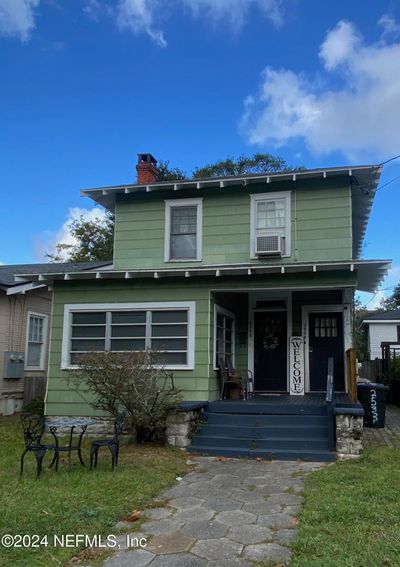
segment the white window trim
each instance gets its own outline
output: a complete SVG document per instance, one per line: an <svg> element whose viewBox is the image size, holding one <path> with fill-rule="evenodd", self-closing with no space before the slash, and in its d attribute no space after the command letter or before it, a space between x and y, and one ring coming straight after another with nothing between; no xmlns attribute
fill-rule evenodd
<svg viewBox="0 0 400 567"><path fill-rule="evenodd" d="M213 369L217 371L220 369L216 364L217 344L217 314L221 314L230 317L233 321L232 333L233 337L232 346L232 364L235 368L236 343L236 319L234 314L226 309L214 303L214 326L213 349Z"/></svg>
<svg viewBox="0 0 400 567"><path fill-rule="evenodd" d="M203 217L202 206L203 198L197 198L195 199L185 199L165 200L165 227L164 250L164 261L167 262L179 262L178 263L194 261L202 261L202 221ZM176 207L182 207L184 206L196 206L197 208L196 246L196 258L188 259L170 259L170 232L171 208Z"/></svg>
<svg viewBox="0 0 400 567"><path fill-rule="evenodd" d="M258 258L255 253L256 233L256 221L257 217L256 212L257 202L280 199L285 199L286 214L285 239L285 254L282 254L282 257L291 257L291 191L284 191L282 192L261 193L255 194L250 194L251 203L250 214L250 258L254 259Z"/></svg>
<svg viewBox="0 0 400 567"><path fill-rule="evenodd" d="M79 368L79 365L70 365L69 348L71 335L72 313L82 311L105 311L116 310L120 311L127 310L163 310L186 309L188 313L188 345L187 349L188 356L186 365L165 365L164 368L170 370L193 370L195 366L195 314L196 306L195 302L150 302L148 303L100 303L78 304L65 304L64 309L63 336L62 340L61 369L67 370Z"/></svg>
<svg viewBox="0 0 400 567"><path fill-rule="evenodd" d="M46 366L45 364L46 360L46 356L48 345L47 343L48 339L48 322L49 318L47 314L32 311L28 311L27 314L26 331L25 354L25 360L24 369L27 371L46 371ZM43 337L42 348L40 358L40 366L28 366L27 362L28 362L29 333L30 320L30 316L38 317L43 319Z"/></svg>

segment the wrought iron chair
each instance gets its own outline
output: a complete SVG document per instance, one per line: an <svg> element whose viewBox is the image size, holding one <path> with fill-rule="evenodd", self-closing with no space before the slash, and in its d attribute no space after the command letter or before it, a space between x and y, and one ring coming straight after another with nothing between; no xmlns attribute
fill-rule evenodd
<svg viewBox="0 0 400 567"><path fill-rule="evenodd" d="M228 374L232 379L236 378L236 380L240 379L242 388L243 399L248 399L254 395L254 384L253 373L249 370L244 371L243 373L234 368L232 362L232 355L226 355L226 366L228 370Z"/></svg>
<svg viewBox="0 0 400 567"><path fill-rule="evenodd" d="M36 478L39 478L42 471L42 462L47 450L55 450L54 460L56 464L56 471L58 470L59 454L55 445L50 445L42 444L41 440L45 430L45 421L43 416L27 413L21 414L21 422L23 430L25 444L25 448L21 456L20 463L20 477L23 473L24 463L24 458L28 452L33 452L35 456L37 464L37 471Z"/></svg>
<svg viewBox="0 0 400 567"><path fill-rule="evenodd" d="M107 439L101 439L93 441L91 445L90 452L90 468L91 470L97 466L98 454L100 447L107 447L110 451L112 459L112 470L114 470L115 466L118 465L119 449L120 439L122 435L125 418L126 414L125 412L118 415L115 420L114 425L114 437Z"/></svg>

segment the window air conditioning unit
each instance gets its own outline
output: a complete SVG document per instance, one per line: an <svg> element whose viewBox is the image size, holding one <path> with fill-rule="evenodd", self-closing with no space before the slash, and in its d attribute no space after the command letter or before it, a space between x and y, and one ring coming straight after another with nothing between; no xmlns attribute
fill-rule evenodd
<svg viewBox="0 0 400 567"><path fill-rule="evenodd" d="M257 256L272 255L281 255L284 251L284 238L279 235L270 235L266 236L256 236L256 247L255 252Z"/></svg>

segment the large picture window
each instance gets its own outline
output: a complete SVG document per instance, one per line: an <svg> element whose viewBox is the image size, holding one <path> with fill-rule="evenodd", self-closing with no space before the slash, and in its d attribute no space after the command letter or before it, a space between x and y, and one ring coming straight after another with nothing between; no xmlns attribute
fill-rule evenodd
<svg viewBox="0 0 400 567"><path fill-rule="evenodd" d="M202 199L182 199L166 201L165 240L165 261L184 261L188 260L197 261L201 260L202 222Z"/></svg>
<svg viewBox="0 0 400 567"><path fill-rule="evenodd" d="M178 303L147 304L77 305L70 305L65 307L63 351L63 367L77 366L79 362L79 356L87 352L120 351L142 351L146 349L159 351L161 363L168 368L193 368L194 350L194 306L192 302L186 304Z"/></svg>
<svg viewBox="0 0 400 567"><path fill-rule="evenodd" d="M28 312L27 333L25 359L25 368L28 370L45 370L45 360L47 340L47 327L48 319L47 315L40 314L38 313Z"/></svg>

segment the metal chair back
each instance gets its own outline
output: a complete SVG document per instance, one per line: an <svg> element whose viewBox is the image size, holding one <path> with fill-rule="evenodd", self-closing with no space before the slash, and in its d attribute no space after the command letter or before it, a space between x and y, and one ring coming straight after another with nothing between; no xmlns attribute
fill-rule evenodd
<svg viewBox="0 0 400 567"><path fill-rule="evenodd" d="M21 422L23 430L24 439L25 443L25 448L28 450L33 450L38 449L42 447L41 441L45 428L44 416L28 413L23 413L21 416Z"/></svg>

